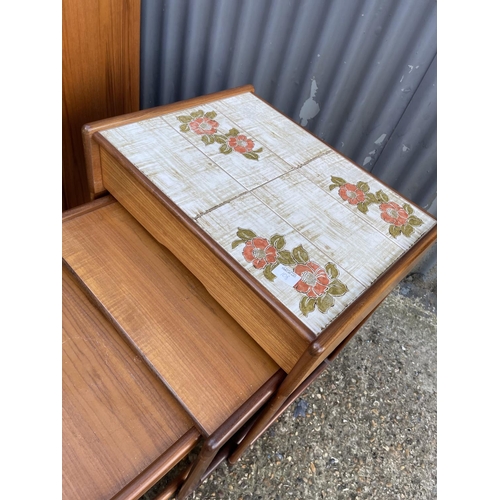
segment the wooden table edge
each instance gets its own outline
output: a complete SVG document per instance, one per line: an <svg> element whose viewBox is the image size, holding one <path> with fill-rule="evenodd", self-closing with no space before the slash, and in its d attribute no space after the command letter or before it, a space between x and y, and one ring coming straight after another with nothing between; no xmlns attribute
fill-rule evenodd
<svg viewBox="0 0 500 500"><path fill-rule="evenodd" d="M155 484L168 472L184 458L197 444L201 436L194 426L188 431L176 442L121 490L110 499L113 500L134 500L138 498Z"/></svg>

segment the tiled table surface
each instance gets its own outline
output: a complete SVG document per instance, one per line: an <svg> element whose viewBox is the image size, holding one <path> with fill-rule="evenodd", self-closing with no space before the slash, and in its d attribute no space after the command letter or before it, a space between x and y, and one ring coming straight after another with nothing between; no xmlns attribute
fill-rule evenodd
<svg viewBox="0 0 500 500"><path fill-rule="evenodd" d="M375 179L371 175L336 152L248 91L239 95L102 131L102 135L125 157L294 315L317 336L398 259L435 225L435 219Z"/></svg>

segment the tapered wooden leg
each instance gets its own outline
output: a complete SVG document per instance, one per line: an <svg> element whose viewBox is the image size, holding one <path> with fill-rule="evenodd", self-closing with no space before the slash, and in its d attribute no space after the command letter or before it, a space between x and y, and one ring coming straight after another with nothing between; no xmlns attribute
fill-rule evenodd
<svg viewBox="0 0 500 500"><path fill-rule="evenodd" d="M211 440L206 440L196 461L187 478L176 497L177 500L183 500L195 490L199 482L217 454L218 448L213 446Z"/></svg>
<svg viewBox="0 0 500 500"><path fill-rule="evenodd" d="M154 500L170 500L183 482L185 481L189 474L192 468L193 464L191 464L175 478L162 490L155 496Z"/></svg>
<svg viewBox="0 0 500 500"><path fill-rule="evenodd" d="M231 465L237 462L246 450L262 432L264 432L266 426L280 408L287 398L287 394L283 393L284 394L278 394L273 398L260 415L243 440L233 453L228 459L228 461Z"/></svg>
<svg viewBox="0 0 500 500"><path fill-rule="evenodd" d="M297 383L301 370L300 363L306 364L311 361L310 357L314 357L317 353L312 352L304 355L283 382L275 396L266 405L246 435L239 444L236 449L228 458L228 464L234 465L259 436L266 431L269 426L281 415L290 404L302 394L306 389L338 355L352 338L360 329L372 314L371 312L334 350L328 357L306 380L301 383Z"/></svg>
<svg viewBox="0 0 500 500"><path fill-rule="evenodd" d="M323 350L321 346L313 342L300 358L292 370L286 377L276 393L267 404L248 433L235 451L229 458L229 463L233 464L238 460L249 445L261 434L272 418L278 411L285 401L300 384L305 377L308 367L313 365L316 359L322 354Z"/></svg>

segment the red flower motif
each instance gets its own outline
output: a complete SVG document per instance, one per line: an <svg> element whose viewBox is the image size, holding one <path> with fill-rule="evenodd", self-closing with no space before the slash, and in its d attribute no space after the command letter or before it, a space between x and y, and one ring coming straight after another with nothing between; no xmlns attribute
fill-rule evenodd
<svg viewBox="0 0 500 500"><path fill-rule="evenodd" d="M271 264L275 262L277 258L277 251L274 246L270 245L269 241L263 238L257 237L246 242L243 251L243 255L247 262L251 262L255 268L260 269L266 266L267 264Z"/></svg>
<svg viewBox="0 0 500 500"><path fill-rule="evenodd" d="M201 135L211 135L217 132L217 129L219 125L217 121L209 119L205 117L199 117L189 123L189 126L194 133Z"/></svg>
<svg viewBox="0 0 500 500"><path fill-rule="evenodd" d="M240 134L235 137L230 137L227 144L237 152L242 153L248 152L252 150L254 146L254 142L250 139L249 139L244 135Z"/></svg>
<svg viewBox="0 0 500 500"><path fill-rule="evenodd" d="M339 190L339 194L343 200L347 201L351 204L356 205L365 201L365 193L354 185L347 183L341 186Z"/></svg>
<svg viewBox="0 0 500 500"><path fill-rule="evenodd" d="M394 202L390 202L386 203L382 203L379 207L382 212L380 217L386 222L392 224L396 226L403 226L407 221L408 217L408 213L400 206Z"/></svg>
<svg viewBox="0 0 500 500"><path fill-rule="evenodd" d="M324 294L330 282L330 280L325 270L314 262L309 261L305 264L299 264L294 268L294 272L302 278L293 286L296 290L313 298L318 297Z"/></svg>

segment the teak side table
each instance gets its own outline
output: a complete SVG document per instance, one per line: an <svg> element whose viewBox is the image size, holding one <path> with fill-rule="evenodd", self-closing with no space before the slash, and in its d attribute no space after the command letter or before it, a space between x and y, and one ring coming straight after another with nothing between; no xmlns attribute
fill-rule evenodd
<svg viewBox="0 0 500 500"><path fill-rule="evenodd" d="M109 192L156 240L167 247L201 282L216 300L288 375L229 461L234 463L245 449L269 424L301 386L359 327L401 279L405 277L436 239L437 228L435 219L284 116L255 95L251 85L90 124L83 131L91 193L95 198Z"/></svg>

